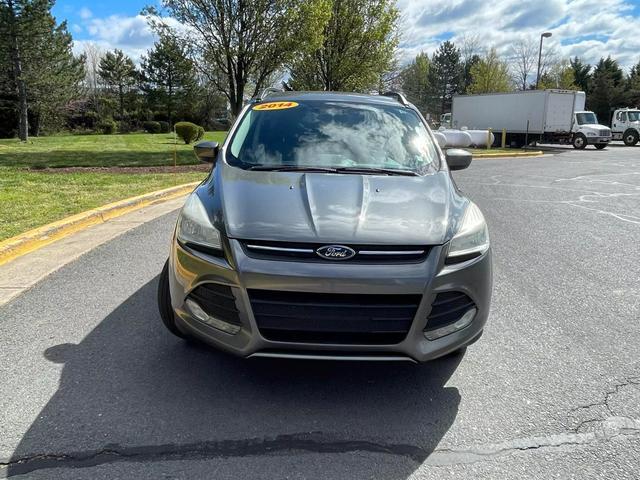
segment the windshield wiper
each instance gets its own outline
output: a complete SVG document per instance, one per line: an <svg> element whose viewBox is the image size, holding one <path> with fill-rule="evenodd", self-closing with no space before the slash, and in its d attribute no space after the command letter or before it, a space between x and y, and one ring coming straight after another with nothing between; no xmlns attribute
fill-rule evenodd
<svg viewBox="0 0 640 480"><path fill-rule="evenodd" d="M298 171L305 172L319 172L336 173L338 169L325 167L301 166L285 166L255 165L248 168L248 170L259 171L267 171L290 172L294 172Z"/></svg>
<svg viewBox="0 0 640 480"><path fill-rule="evenodd" d="M416 172L411 170L397 169L376 168L360 167L340 167L335 170L341 173L368 174L381 174L390 175L413 176L419 176Z"/></svg>

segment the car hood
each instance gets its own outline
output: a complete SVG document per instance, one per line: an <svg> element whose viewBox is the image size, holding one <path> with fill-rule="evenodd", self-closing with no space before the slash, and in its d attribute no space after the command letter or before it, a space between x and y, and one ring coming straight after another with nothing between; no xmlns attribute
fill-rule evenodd
<svg viewBox="0 0 640 480"><path fill-rule="evenodd" d="M246 171L223 164L219 184L225 228L229 237L242 239L321 243L382 244L408 245L441 244L448 240L456 230L468 200L459 195L447 171L421 177L285 172Z"/></svg>

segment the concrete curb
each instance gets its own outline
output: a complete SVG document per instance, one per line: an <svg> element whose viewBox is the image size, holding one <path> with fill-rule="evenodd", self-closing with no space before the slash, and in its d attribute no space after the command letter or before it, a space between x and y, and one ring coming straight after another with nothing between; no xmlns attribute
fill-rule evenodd
<svg viewBox="0 0 640 480"><path fill-rule="evenodd" d="M193 182L152 192L111 203L97 208L80 213L26 232L0 242L0 265L1 265L58 240L83 230L91 226L103 223L109 220L153 204L161 203L190 193L200 182Z"/></svg>
<svg viewBox="0 0 640 480"><path fill-rule="evenodd" d="M509 153L505 152L493 153L481 153L473 154L473 158L497 158L501 157L501 158L524 157L532 157L545 155L543 151L528 151L526 152L519 152Z"/></svg>

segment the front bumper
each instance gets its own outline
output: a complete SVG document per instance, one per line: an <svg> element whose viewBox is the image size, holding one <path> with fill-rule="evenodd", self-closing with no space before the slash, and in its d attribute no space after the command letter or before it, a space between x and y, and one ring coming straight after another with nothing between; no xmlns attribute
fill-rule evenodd
<svg viewBox="0 0 640 480"><path fill-rule="evenodd" d="M174 239L170 260L169 276L171 297L178 328L214 346L243 357L260 356L274 356L296 358L313 358L373 360L405 360L423 362L446 354L472 342L480 336L489 312L492 284L491 250L475 259L456 265L444 265L447 245L433 247L424 261L417 263L373 265L264 260L247 256L238 241L231 239L228 244L225 258L215 257L181 246ZM422 296L405 339L396 344L347 344L287 342L268 340L261 333L253 313L248 289L337 294L357 294L384 295L401 294ZM185 303L187 296L197 287L206 283L222 284L231 287L241 327L238 333L231 335L201 322L194 317ZM431 341L426 339L423 332L435 297L440 292L453 292L465 293L475 304L477 312L471 324L456 332Z"/></svg>
<svg viewBox="0 0 640 480"><path fill-rule="evenodd" d="M607 144L611 141L612 137L610 136L587 136L587 142L589 145L600 144Z"/></svg>

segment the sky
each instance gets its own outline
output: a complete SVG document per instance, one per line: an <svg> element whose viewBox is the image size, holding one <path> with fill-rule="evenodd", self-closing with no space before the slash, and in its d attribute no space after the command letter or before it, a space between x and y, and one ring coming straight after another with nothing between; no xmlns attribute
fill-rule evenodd
<svg viewBox="0 0 640 480"><path fill-rule="evenodd" d="M482 45L496 48L498 52L508 57L511 45L521 39L538 41L542 32L549 31L553 36L545 40L545 47L552 47L564 58L578 56L588 63L596 63L600 57L610 55L618 60L621 66L628 68L640 62L640 0L396 0L401 13L399 58L402 63L406 63L422 50L431 54L443 40L460 42L463 37L478 39ZM75 42L74 49L81 53L85 43L92 42L104 49L120 48L137 61L153 45L154 37L140 11L154 0L111 0L107 2L80 0L57 0L53 12L58 21L66 20Z"/></svg>

